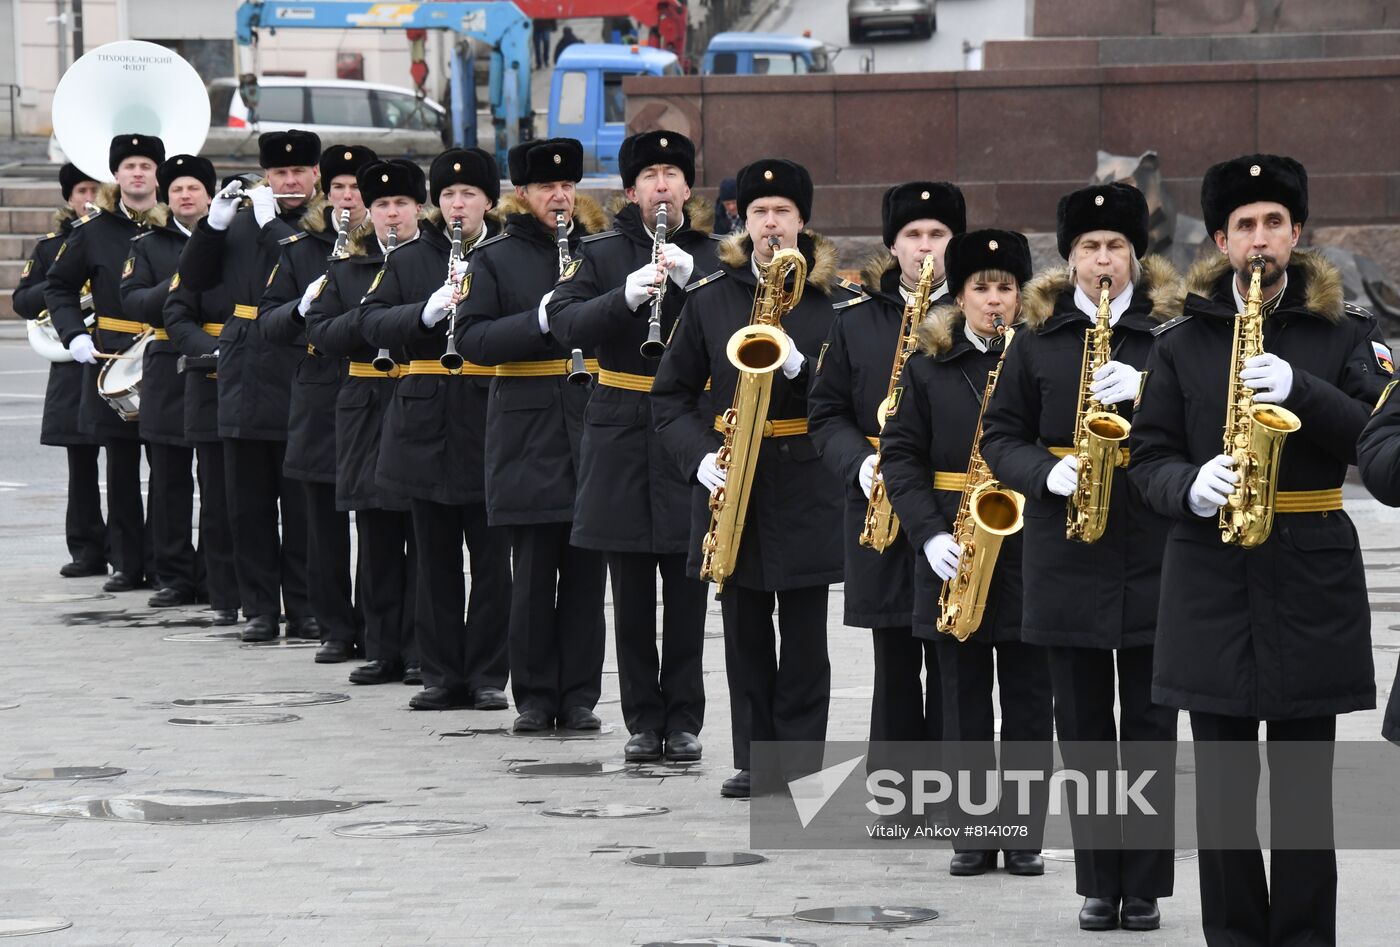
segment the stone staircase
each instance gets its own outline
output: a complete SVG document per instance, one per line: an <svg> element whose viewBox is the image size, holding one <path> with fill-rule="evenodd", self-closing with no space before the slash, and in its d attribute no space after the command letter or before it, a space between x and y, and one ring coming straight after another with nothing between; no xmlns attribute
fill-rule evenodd
<svg viewBox="0 0 1400 947"><path fill-rule="evenodd" d="M56 182L50 183L38 179L4 178L0 180L0 320L13 320L18 318L12 307L13 289L33 248L35 239L51 229L53 211L61 201L61 192Z"/></svg>

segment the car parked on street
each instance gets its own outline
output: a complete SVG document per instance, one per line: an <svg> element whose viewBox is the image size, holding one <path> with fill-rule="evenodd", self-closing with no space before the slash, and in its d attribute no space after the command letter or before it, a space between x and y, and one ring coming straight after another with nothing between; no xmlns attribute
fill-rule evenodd
<svg viewBox="0 0 1400 947"><path fill-rule="evenodd" d="M847 11L849 39L852 43L862 41L870 30L907 30L917 38L924 39L930 38L937 28L935 0L848 0Z"/></svg>

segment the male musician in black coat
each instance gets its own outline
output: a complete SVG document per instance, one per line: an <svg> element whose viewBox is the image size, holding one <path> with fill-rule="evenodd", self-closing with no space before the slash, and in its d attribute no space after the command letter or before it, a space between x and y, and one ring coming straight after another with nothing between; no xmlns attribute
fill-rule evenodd
<svg viewBox="0 0 1400 947"><path fill-rule="evenodd" d="M233 303L232 317L224 322L218 344L219 431L223 438L230 516L242 606L247 622L241 636L249 642L276 638L282 609L285 604L288 637L320 638L320 631L307 602L305 491L288 484L283 471L291 384L303 346L273 344L258 329L259 303L281 251L279 241L294 234L317 190L320 139L314 134L296 129L259 136L259 159L268 181L246 193L252 208L239 212L241 196L232 184L214 197L209 214L192 233L181 258L179 277L184 288L202 294L222 285Z"/></svg>
<svg viewBox="0 0 1400 947"><path fill-rule="evenodd" d="M445 150L431 164L429 197L437 203L418 227L418 237L392 253L359 307L355 322L367 343L389 349L403 373L385 410L375 481L378 486L409 500L418 579L416 628L422 670L414 666L409 655L388 647L351 675L352 682L370 684L397 680L425 686L408 703L416 710L444 710L460 707L484 710L507 710L504 689L509 674L507 646L511 581L509 538L504 527L488 526L485 503L485 425L492 368L465 361L455 374L442 364L452 323L445 307L453 302L465 277L465 262L450 265L453 225L460 225L462 256L468 256L500 229L488 215L499 199L499 173L493 156L475 148ZM463 542L470 554L471 592L468 602L463 575Z"/></svg>
<svg viewBox="0 0 1400 947"><path fill-rule="evenodd" d="M80 411L82 432L95 436L106 450L108 516L107 527L108 554L115 572L103 587L108 591L128 591L145 585L148 548L141 500L139 427L136 421L124 421L98 392L100 370L107 363L97 355L116 355L128 348L143 330L141 323L124 315L120 297L120 278L134 237L148 226L147 214L157 210L157 167L166 157L161 139L134 133L114 136L109 149L109 168L117 180L115 188L103 188L94 212L78 220L48 270L45 298L54 326L76 361L86 365ZM96 318L96 334L89 334L79 303L86 285L90 284Z"/></svg>
<svg viewBox="0 0 1400 947"><path fill-rule="evenodd" d="M281 241L282 252L259 304L259 328L265 340L298 349L298 364L290 395L285 474L305 491L308 593L311 610L319 626L322 644L315 656L316 663L339 663L349 659L362 635L363 619L353 600L348 512L336 509L335 402L346 371L345 359L325 355L307 343L304 317L319 290L336 246L343 246L367 219L355 173L378 156L365 146L333 144L323 151L317 170L327 200L309 208L297 223L301 231Z"/></svg>
<svg viewBox="0 0 1400 947"><path fill-rule="evenodd" d="M205 215L218 179L211 161L194 155L177 155L166 159L157 170L158 196L168 211L166 221L136 236L131 243L131 254L122 273L121 296L126 316L151 327L155 339L144 350L139 428L150 459L149 520L156 591L148 600L149 607L175 607L195 602L203 570L192 541L194 451L185 436L185 381L177 369L178 352L166 330L162 310L185 243L200 219Z"/></svg>
<svg viewBox="0 0 1400 947"><path fill-rule="evenodd" d="M1160 619L1152 690L1154 702L1188 711L1195 741L1244 741L1254 753L1261 722L1267 722L1267 744L1334 741L1337 715L1376 707L1366 582L1355 529L1342 507L1341 485L1370 412L1392 374L1391 355L1372 316L1344 303L1340 273L1320 255L1296 249L1309 209L1307 171L1290 157L1254 153L1210 167L1202 181L1202 214L1221 254L1192 268L1181 315L1160 330L1134 424L1131 477L1149 504L1172 523L1163 559ZM1203 929L1208 945L1336 943L1336 852L1316 847L1290 849L1279 833L1304 827L1331 834L1331 766L1293 767L1285 781L1276 770L1270 783L1274 836L1267 884L1261 852L1219 841L1220 822L1253 824L1257 785L1222 775L1197 753L1197 816ZM1222 451L1228 392L1236 376L1255 406L1278 405L1302 423L1284 442L1275 481L1272 530L1253 547L1223 542L1219 515L1241 475L1233 456ZM1250 258L1262 256L1262 352L1232 363L1232 346L1251 281Z"/></svg>
<svg viewBox="0 0 1400 947"><path fill-rule="evenodd" d="M1390 402L1397 382L1391 381L1383 392L1372 417L1363 431L1358 443L1358 467L1364 482L1376 499L1389 506L1400 506L1400 439L1397 435L1400 401ZM1382 726L1382 737L1400 745L1400 667L1397 667L1396 679L1391 688Z"/></svg>
<svg viewBox="0 0 1400 947"><path fill-rule="evenodd" d="M823 466L807 430L807 389L833 318L832 293L851 299L853 291L840 289L835 246L807 229L814 187L806 168L785 159L769 158L748 165L738 174L738 202L746 227L720 243L720 269L693 280L672 342L659 368L651 393L658 429L680 468L693 478L689 574L701 575L701 542L710 527L709 493L727 481L716 457L725 440L717 413L733 403L740 374L724 352L731 335L749 325L759 274L773 259L770 237L783 249L798 249L808 266L802 300L780 320L790 346L784 362L773 371L767 418L754 419L765 428L735 567L719 597L724 620L736 772L721 788L724 796L747 797L750 791L750 741L824 741L830 690L825 616L829 585L842 579L840 481ZM776 643L772 618L776 604L781 635Z"/></svg>
<svg viewBox="0 0 1400 947"><path fill-rule="evenodd" d="M983 455L996 478L1024 495L1023 641L1048 647L1059 740L1096 742L1097 757L1070 762L1082 768L1111 767L1137 771L1136 741L1174 741L1177 712L1152 700L1151 681L1161 554L1168 523L1149 507L1121 469L1103 471L1112 478L1105 531L1094 544L1067 539L1067 500L1076 488L1075 425L1083 388L1108 409L1130 419L1156 324L1166 318L1179 278L1165 259L1144 256L1148 243L1148 209L1142 193L1127 184L1115 183L1084 188L1062 197L1057 212L1057 244L1069 266L1041 275L1027 286L1024 307L1026 326L1016 334L984 418ZM1123 838L1124 824L1074 820L1076 890L1086 898L1078 919L1082 930L1155 930L1161 922L1157 899L1172 894L1175 852L1170 848L1135 848ZM1087 334L1096 320L1101 278L1108 277L1111 359L1082 380ZM1091 841L1098 831L1112 834L1111 848L1097 848ZM1170 811L1170 799L1157 799L1158 811Z"/></svg>
<svg viewBox="0 0 1400 947"><path fill-rule="evenodd" d="M72 560L60 567L60 576L69 577L105 575L107 571L106 530L98 481L99 441L80 430L79 417L85 367L72 360L51 363L45 396L39 443L66 448L68 479L64 537ZM26 319L37 319L47 314L44 296L48 269L70 232L74 220L86 213L86 204L96 201L101 185L71 163L65 163L58 174L65 205L54 213L54 230L38 240L14 290L11 301L17 314Z"/></svg>
<svg viewBox="0 0 1400 947"><path fill-rule="evenodd" d="M419 239L419 212L427 197L423 171L410 160L371 161L358 169L359 194L369 213L369 226L356 231L345 247L345 255L332 263L306 314L306 341L323 357L346 360L348 364L335 404L336 509L355 512L360 567L357 571L358 602L365 618L365 654L376 668L352 670L350 682L381 683L401 674L407 662L413 658L416 582L408 500L375 481L385 411L392 400L400 369L395 362L386 367L377 361L379 350L365 340L360 330L359 304L384 268L391 233L402 249Z"/></svg>
<svg viewBox="0 0 1400 947"><path fill-rule="evenodd" d="M915 568L913 618L915 636L934 639L943 698L944 738L956 742L977 783L983 772L996 772L993 681L1000 696L1002 752L1001 769L1047 769L1051 762L1052 702L1049 670L1043 648L1022 642L1022 544L1019 532L1003 537L992 569L979 622L941 630L940 592L967 564L963 540L956 530L962 503L979 484L968 483L970 457L990 376L1004 355L1007 336L997 333L998 319L1010 334L1019 316L1021 290L1031 273L1030 249L1023 234L998 230L980 230L953 236L944 253L950 301L932 311L917 329L918 352L910 358L897 386L897 402L880 437L881 470L902 529L919 553ZM954 876L980 875L995 867L998 849L994 837L984 849L975 840L956 845L949 869ZM1016 875L1042 875L1045 868L1036 843L1025 842L1005 850L1006 869ZM1042 784L1033 787L1031 818L1020 820L1000 806L1001 823L1020 822L1038 839L1048 804L1048 789ZM973 587L984 577L965 573L963 579ZM1013 795L1004 785L1003 800ZM953 598L963 608L971 603Z"/></svg>
<svg viewBox="0 0 1400 947"><path fill-rule="evenodd" d="M685 136L663 129L625 138L619 152L619 167L629 203L617 213L612 229L583 239L583 263L554 289L549 305L551 331L563 345L597 351L599 380L585 413L577 497L571 541L575 546L606 552L613 590L616 645L623 716L631 736L624 750L627 761L700 759L704 710L703 667L705 584L686 576L690 487L655 434L650 388L660 353L647 358L640 349L652 331L663 345L673 330L692 274L714 271L716 242L707 234L711 208L689 196L694 180L694 144ZM663 611L660 660L657 653L656 575L661 572ZM666 231L657 238L657 211L666 207ZM652 259L659 238L661 259ZM654 310L660 319L650 328Z"/></svg>
<svg viewBox="0 0 1400 947"><path fill-rule="evenodd" d="M582 176L582 145L575 139L562 138L525 142L509 151L510 179L515 186L514 207L501 234L476 248L457 312L459 353L476 364L494 366L486 425L486 498L489 523L510 528L514 574L510 621L510 673L518 716L512 725L517 732L537 732L556 724L564 729L598 729L600 722L593 710L600 695L605 640L604 599L605 561L598 553L571 544L584 409L593 380L570 381L570 350L551 334L545 305L556 280L576 266L580 239L605 227L601 209L591 199L576 197L575 186Z"/></svg>
<svg viewBox="0 0 1400 947"><path fill-rule="evenodd" d="M913 554L905 529L883 553L859 543L873 486L883 403L890 390L895 359L904 344L901 330L905 309L919 282L924 259L934 259L928 309L916 315L910 334L936 302L948 295L943 268L944 250L952 236L967 231L963 193L952 183L916 181L889 188L882 199L882 234L885 248L865 268L861 297L838 305L838 314L823 348L809 398L811 435L829 469L845 483L843 538L845 565L845 624L872 629L874 672L870 741L939 740L943 730L937 654L927 637L916 638L911 630ZM920 678L926 671L927 689Z"/></svg>

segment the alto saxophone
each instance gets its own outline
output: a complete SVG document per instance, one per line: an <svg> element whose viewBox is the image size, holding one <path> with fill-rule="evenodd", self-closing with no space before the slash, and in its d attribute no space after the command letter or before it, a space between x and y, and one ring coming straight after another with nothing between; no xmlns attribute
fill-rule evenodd
<svg viewBox="0 0 1400 947"><path fill-rule="evenodd" d="M934 253L924 257L917 286L904 307L898 342L886 396L877 409L877 424L881 432L894 407L894 392L905 365L917 346L917 329L927 310L933 286L936 261ZM880 461L878 447L874 472L875 477L868 503L862 530L858 538L859 544L882 553L893 543L898 534L899 524L880 476Z"/></svg>
<svg viewBox="0 0 1400 947"><path fill-rule="evenodd" d="M1240 376L1246 359L1263 353L1262 277L1265 264L1263 256L1250 258L1251 280L1243 312L1237 317L1234 329L1223 445L1223 452L1233 457L1238 480L1229 498L1218 514L1222 542L1248 548L1260 545L1269 537L1272 526L1281 453L1286 436L1300 429L1301 421L1294 413L1277 405L1253 403L1253 390L1242 383Z"/></svg>
<svg viewBox="0 0 1400 947"><path fill-rule="evenodd" d="M734 571L767 416L773 376L789 356L791 343L779 325L781 318L801 301L807 270L806 260L797 249L778 249L777 238L769 238L773 254L771 262L760 266L760 277L748 325L734 332L726 344L726 357L740 373L731 408L722 416L724 442L716 457L716 466L727 475L725 482L712 491L709 500L712 521L702 541L701 579L714 580L717 594ZM789 274L795 279L792 290L785 289Z"/></svg>
<svg viewBox="0 0 1400 947"><path fill-rule="evenodd" d="M952 532L960 550L956 574L942 584L939 599L938 630L963 642L979 628L983 617L992 576L1004 538L1022 529L1024 496L997 481L981 455L980 444L985 409L995 390L1004 359L1015 333L998 317L994 326L1003 338L1003 350L997 364L988 375L975 430L966 478Z"/></svg>
<svg viewBox="0 0 1400 947"><path fill-rule="evenodd" d="M1076 490L1068 498L1066 537L1086 544L1096 542L1106 530L1114 467L1119 466L1120 448L1129 436L1131 425L1108 406L1101 405L1089 391L1094 373L1111 359L1111 316L1109 294L1111 278L1101 277L1099 303L1094 325L1086 332L1080 379L1079 397L1074 426L1075 438L1073 450L1078 462Z"/></svg>

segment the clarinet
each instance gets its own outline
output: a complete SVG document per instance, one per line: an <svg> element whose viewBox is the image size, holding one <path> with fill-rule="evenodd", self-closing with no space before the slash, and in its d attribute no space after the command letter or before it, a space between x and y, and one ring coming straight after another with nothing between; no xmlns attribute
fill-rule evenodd
<svg viewBox="0 0 1400 947"><path fill-rule="evenodd" d="M372 365L375 370L388 374L395 368L396 364L388 348L380 348L372 361ZM388 256L396 248L398 240L397 233L397 227L391 227L387 237L385 253L386 266Z"/></svg>
<svg viewBox="0 0 1400 947"><path fill-rule="evenodd" d="M452 374L459 374L464 366L464 360L457 351L455 339L455 325L457 306L454 301L449 318L445 351L439 358L440 364ZM460 218L454 218L452 222L451 235L451 247L445 284L453 286L455 279L455 269L462 256L462 223Z"/></svg>
<svg viewBox="0 0 1400 947"><path fill-rule="evenodd" d="M328 258L329 263L346 258L349 235L349 223L351 215L350 208L341 209L339 221L339 228L333 249Z"/></svg>
<svg viewBox="0 0 1400 947"><path fill-rule="evenodd" d="M646 340L640 345L640 354L650 360L660 359L667 348L661 337L661 323L662 305L666 289L667 279L663 273L663 280L654 290L648 324L648 332ZM667 205L663 202L657 206L652 254L652 262L659 265L664 261L663 248L666 240L667 226Z"/></svg>
<svg viewBox="0 0 1400 947"><path fill-rule="evenodd" d="M561 277L571 260L568 246L567 226L565 214L561 212L556 212L556 239L559 257L559 273ZM574 347L570 354L570 362L567 380L570 384L583 385L589 383L591 376L586 366L582 350Z"/></svg>

